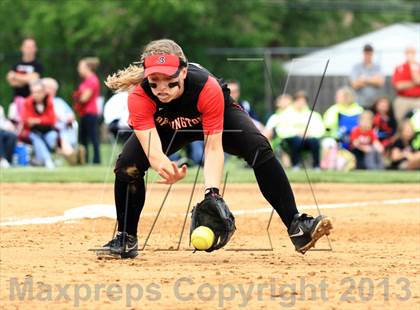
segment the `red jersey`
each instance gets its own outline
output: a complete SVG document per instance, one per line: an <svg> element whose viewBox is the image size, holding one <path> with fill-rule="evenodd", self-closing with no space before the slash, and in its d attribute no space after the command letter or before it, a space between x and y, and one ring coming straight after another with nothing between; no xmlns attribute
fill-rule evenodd
<svg viewBox="0 0 420 310"><path fill-rule="evenodd" d="M209 74L205 69L200 66L193 64L189 64L187 76L184 83L184 92L180 97L168 103L161 103L157 97L153 95L149 85L147 79L143 80L142 84L135 87L135 88L128 98L129 120L129 125L135 130L147 130L158 126L163 129L178 130L202 130L207 134L223 131L224 110L225 102L229 96L222 88L217 79Z"/></svg>
<svg viewBox="0 0 420 310"><path fill-rule="evenodd" d="M45 109L41 112L37 112L36 105L32 96L25 99L24 107L22 113L22 121L24 126L23 131L20 136L22 138L26 138L30 131L35 129L42 132L52 130L54 127L56 121L56 117L53 104L52 98L48 95L44 100L43 104ZM31 127L27 120L31 118L35 118L40 119L40 124Z"/></svg>
<svg viewBox="0 0 420 310"><path fill-rule="evenodd" d="M413 81L410 66L410 64L406 63L404 63L396 68L394 74L392 78L392 84L395 86L397 82L406 81ZM397 95L399 96L408 97L420 97L420 85L414 85L416 86L403 90L397 91ZM414 70L420 73L420 64L416 63L418 64L411 65L414 66Z"/></svg>
<svg viewBox="0 0 420 310"><path fill-rule="evenodd" d="M353 129L351 133L350 138L351 147L354 148L354 140L358 140L360 145L372 145L374 141L378 140L377 136L374 130L373 129L367 130L363 130L358 126L354 128Z"/></svg>
<svg viewBox="0 0 420 310"><path fill-rule="evenodd" d="M76 101L78 96L86 89L92 89L92 94L88 101L84 103L76 102L75 105L75 110L80 114L78 115L83 116L89 114L98 115L97 100L100 94L100 83L98 78L94 73L88 77L84 79L80 85L75 93Z"/></svg>

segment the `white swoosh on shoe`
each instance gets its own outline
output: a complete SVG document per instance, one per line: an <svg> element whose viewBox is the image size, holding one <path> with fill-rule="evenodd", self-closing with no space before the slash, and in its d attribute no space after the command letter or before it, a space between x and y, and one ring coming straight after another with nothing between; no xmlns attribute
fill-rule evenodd
<svg viewBox="0 0 420 310"><path fill-rule="evenodd" d="M299 230L296 234L290 235L290 238L294 237L298 237L304 235L304 233L301 227L299 227Z"/></svg>

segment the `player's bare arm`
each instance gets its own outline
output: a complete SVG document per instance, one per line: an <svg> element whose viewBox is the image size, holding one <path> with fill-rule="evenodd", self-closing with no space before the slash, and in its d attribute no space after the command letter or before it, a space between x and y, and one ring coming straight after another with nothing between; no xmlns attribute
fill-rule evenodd
<svg viewBox="0 0 420 310"><path fill-rule="evenodd" d="M205 155L204 168L205 188L210 188L214 187L216 188L220 188L220 181L223 173L224 161L224 154L222 144L222 132L206 135L204 140L205 142Z"/></svg>

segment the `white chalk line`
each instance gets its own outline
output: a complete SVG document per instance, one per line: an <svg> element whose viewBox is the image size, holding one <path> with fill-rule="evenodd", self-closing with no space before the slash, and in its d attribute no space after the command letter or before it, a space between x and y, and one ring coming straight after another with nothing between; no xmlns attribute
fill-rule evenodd
<svg viewBox="0 0 420 310"><path fill-rule="evenodd" d="M22 219L10 219L0 222L0 226L12 226L38 224L51 224L61 222L66 222L83 219L93 219L102 217L114 219L116 218L115 209L114 205L102 204L97 204L93 205L88 205L66 210L62 216L42 217ZM405 204L420 203L420 197L416 198L409 198L384 200L357 202L341 203L325 204L317 205L321 209L335 209L346 208L363 207L377 205L390 205ZM232 210L232 214L237 215L262 214L272 212L272 208L257 208L259 209L239 210ZM312 210L318 207L314 204L312 205L302 205L297 208L300 210ZM142 213L142 216L155 216L157 213ZM183 216L183 213L172 213L168 216Z"/></svg>

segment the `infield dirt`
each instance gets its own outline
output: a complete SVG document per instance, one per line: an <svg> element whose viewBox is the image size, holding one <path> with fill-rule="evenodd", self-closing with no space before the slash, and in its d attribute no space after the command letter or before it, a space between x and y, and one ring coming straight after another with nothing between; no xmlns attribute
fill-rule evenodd
<svg viewBox="0 0 420 310"><path fill-rule="evenodd" d="M59 216L69 209L92 204L113 204L113 186L100 184L1 184L0 233L0 296L2 309L149 309L276 309L420 309L420 186L403 184L376 185L368 184L313 184L318 204L370 202L366 205L340 208L321 208L321 212L331 217L334 227L330 237L332 252L325 237L316 246L326 251L312 251L303 256L295 252L283 225L275 212L269 231L274 250L262 250L271 248L266 227L271 214L265 211L269 206L260 193L256 184L229 184L226 189L225 199L232 210L243 212L236 215L237 231L226 249L210 253L190 251L188 241L189 213L179 250L175 252L192 191L192 185L174 185L145 249L135 260L109 260L99 259L87 249L102 245L111 238L115 220L108 218L78 219L50 224L6 226L5 222L20 219ZM167 190L166 186L150 185L148 191L147 200L139 226L139 245L142 246ZM308 185L294 183L293 187L298 205L314 205L314 199ZM191 200L194 205L202 199L202 190L199 186ZM317 210L302 210L316 216ZM400 199L401 203L388 203Z"/></svg>

